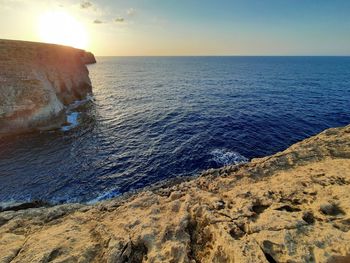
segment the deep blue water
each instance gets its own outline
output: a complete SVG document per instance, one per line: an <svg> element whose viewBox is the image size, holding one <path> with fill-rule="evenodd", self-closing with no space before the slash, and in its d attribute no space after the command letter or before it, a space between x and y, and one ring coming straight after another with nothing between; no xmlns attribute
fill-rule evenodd
<svg viewBox="0 0 350 263"><path fill-rule="evenodd" d="M73 124L54 131L22 135L0 140L0 202L40 199L53 202L85 202L106 198L151 184L170 177L193 175L212 167L218 167L234 162L275 153L294 143L330 127L350 124L350 57L207 57L133 58L112 57L98 59L98 63L89 67L94 89L93 100L71 111L67 118Z"/></svg>

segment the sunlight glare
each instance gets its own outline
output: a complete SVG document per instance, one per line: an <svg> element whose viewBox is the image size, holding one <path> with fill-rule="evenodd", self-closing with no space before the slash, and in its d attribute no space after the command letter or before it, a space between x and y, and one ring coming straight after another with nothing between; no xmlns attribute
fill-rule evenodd
<svg viewBox="0 0 350 263"><path fill-rule="evenodd" d="M62 11L50 11L52 12L47 12L41 15L39 19L39 35L42 41L49 43L59 44L76 47L77 48L85 49L88 43L88 39L86 30L82 24L80 23L73 17L67 13Z"/></svg>

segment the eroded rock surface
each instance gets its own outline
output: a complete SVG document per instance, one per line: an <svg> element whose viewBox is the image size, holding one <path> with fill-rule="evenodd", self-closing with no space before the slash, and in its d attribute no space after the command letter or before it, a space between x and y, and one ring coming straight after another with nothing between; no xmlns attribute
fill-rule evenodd
<svg viewBox="0 0 350 263"><path fill-rule="evenodd" d="M81 50L64 46L20 41L0 40L0 134L18 132L42 128L49 128L58 124L63 121L62 113L65 107L74 101L83 99L88 94L92 92L91 82L89 78L89 73L85 64L92 62L93 55Z"/></svg>
<svg viewBox="0 0 350 263"><path fill-rule="evenodd" d="M285 151L266 158L255 159L244 165L227 167L217 170L209 170L196 179L141 192L130 197L110 200L92 206L71 204L47 208L38 208L0 213L0 262L209 262L350 262L350 126L342 128L330 129L316 136L294 145Z"/></svg>

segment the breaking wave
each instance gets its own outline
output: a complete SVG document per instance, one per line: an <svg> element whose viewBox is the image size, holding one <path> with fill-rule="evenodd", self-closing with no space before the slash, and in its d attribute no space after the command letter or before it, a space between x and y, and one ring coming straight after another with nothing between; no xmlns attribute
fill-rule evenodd
<svg viewBox="0 0 350 263"><path fill-rule="evenodd" d="M216 149L211 152L211 153L213 161L219 166L234 165L248 162L248 159L242 155L237 152L233 151L229 151L224 149Z"/></svg>
<svg viewBox="0 0 350 263"><path fill-rule="evenodd" d="M246 162L252 158L266 156L282 150L294 143L330 127L343 126L350 123L349 103L350 99L350 57L203 57L151 58L106 57L99 59L99 63L89 66L95 96L73 103L66 108L66 118L64 126L54 130L0 138L0 207L33 200L41 200L50 204L71 202L92 203L155 185L161 181L181 176L194 176L208 169Z"/></svg>
<svg viewBox="0 0 350 263"><path fill-rule="evenodd" d="M116 197L121 195L121 192L117 189L113 189L111 190L101 194L95 198L87 202L87 204L94 204L100 201Z"/></svg>

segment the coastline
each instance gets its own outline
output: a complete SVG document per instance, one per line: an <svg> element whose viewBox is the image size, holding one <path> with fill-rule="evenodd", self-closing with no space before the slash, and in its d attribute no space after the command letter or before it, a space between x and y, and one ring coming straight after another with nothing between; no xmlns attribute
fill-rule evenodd
<svg viewBox="0 0 350 263"><path fill-rule="evenodd" d="M295 144L283 151L267 157L254 159L250 163L209 170L198 177L181 179L148 188L136 193L100 202L94 205L70 204L13 211L0 212L0 250L4 252L0 257L0 262L54 261L109 262L285 262L345 262L350 259L350 220L349 216L350 196L350 125L340 128L333 128Z"/></svg>
<svg viewBox="0 0 350 263"><path fill-rule="evenodd" d="M89 72L86 65L96 63L95 56L91 53L83 50L61 45L34 42L0 39L0 70L1 74L0 79L0 136L6 136L14 134L51 129L59 127L66 122L66 109L73 103L84 99L92 93L92 85L89 76Z"/></svg>

